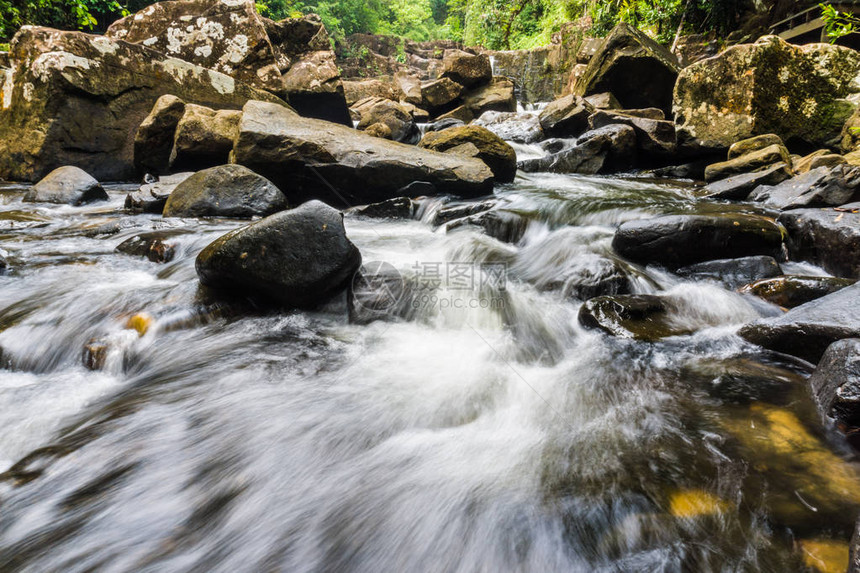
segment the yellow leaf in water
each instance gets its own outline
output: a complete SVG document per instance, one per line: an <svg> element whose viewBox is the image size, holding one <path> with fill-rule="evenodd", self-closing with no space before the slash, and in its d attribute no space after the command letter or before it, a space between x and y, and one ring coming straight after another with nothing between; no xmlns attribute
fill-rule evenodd
<svg viewBox="0 0 860 573"><path fill-rule="evenodd" d="M139 336L144 336L150 327L154 319L149 315L145 313L139 313L129 318L126 324L126 328L132 329L138 332Z"/></svg>
<svg viewBox="0 0 860 573"><path fill-rule="evenodd" d="M674 517L687 518L708 515L714 515L724 512L727 508L727 504L722 500L703 490L695 489L689 490L681 490L673 492L670 496L670 512Z"/></svg>
<svg viewBox="0 0 860 573"><path fill-rule="evenodd" d="M805 565L822 573L843 573L848 569L849 559L849 548L848 543L839 541L822 539L808 539L799 541L803 556L803 560Z"/></svg>

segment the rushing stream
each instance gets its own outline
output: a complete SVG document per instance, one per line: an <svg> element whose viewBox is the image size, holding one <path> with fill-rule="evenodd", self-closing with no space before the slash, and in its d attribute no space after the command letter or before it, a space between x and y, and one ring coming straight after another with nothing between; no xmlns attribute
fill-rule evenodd
<svg viewBox="0 0 860 573"><path fill-rule="evenodd" d="M122 212L126 186L109 187L112 201L80 208L22 202L15 185L0 190L0 246L7 251L12 271L0 277L0 471L9 470L0 482L0 571L75 571L796 571L845 546L860 504L860 482L850 454L818 419L805 383L809 365L754 348L733 335L739 325L777 310L712 283L685 281L658 269L627 266L637 293L665 291L678 302L676 321L697 332L652 343L616 338L578 325L579 302L557 285L599 258L613 257L610 244L615 225L651 214L751 207L703 204L692 187L646 180L531 174L497 190L503 209L527 216L531 222L518 245L504 244L469 228L447 233L428 224L439 202L425 201L422 220L390 221L347 216L347 231L366 261L386 261L408 277L458 266L469 271L468 285L442 285L416 297L409 319L349 324L344 296L316 312L278 312L214 300L199 289L193 258L206 244L243 221L171 219ZM174 259L163 265L113 251L125 239L151 229L162 229L177 247ZM94 340L107 349L101 371L83 366L82 350ZM505 265L504 281L481 281L490 263Z"/></svg>

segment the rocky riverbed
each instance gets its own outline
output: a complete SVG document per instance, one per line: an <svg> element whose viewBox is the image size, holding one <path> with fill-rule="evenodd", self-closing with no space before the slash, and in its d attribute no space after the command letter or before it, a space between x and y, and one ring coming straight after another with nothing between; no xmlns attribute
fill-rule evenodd
<svg viewBox="0 0 860 573"><path fill-rule="evenodd" d="M156 5L113 25L105 36L25 27L14 39L0 94L0 269L0 532L0 570L28 571L149 570L432 571L845 570L856 557L850 542L860 510L860 347L860 163L857 138L860 55L829 44L798 47L769 36L681 68L677 58L638 30L619 24L570 81L549 82L567 93L525 111L516 101L517 86L486 53L454 45L434 50L411 46L411 63L388 77L343 80L323 27L315 16L272 23L246 2L181 0Z"/></svg>

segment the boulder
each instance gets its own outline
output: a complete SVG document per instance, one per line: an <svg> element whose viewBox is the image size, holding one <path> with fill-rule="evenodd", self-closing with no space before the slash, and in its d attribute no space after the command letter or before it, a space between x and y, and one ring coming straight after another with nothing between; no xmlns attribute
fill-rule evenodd
<svg viewBox="0 0 860 573"><path fill-rule="evenodd" d="M788 166L784 163L780 162L760 170L731 176L708 184L703 189L709 198L718 199L745 200L753 190L763 185L776 185L792 177Z"/></svg>
<svg viewBox="0 0 860 573"><path fill-rule="evenodd" d="M680 138L700 141L703 146L725 148L742 139L761 134L776 134L784 141L798 140L817 147L829 147L837 142L843 125L856 106L845 99L860 91L856 78L860 69L860 53L847 48L826 44L792 45L775 36L764 36L754 43L733 46L717 56L695 63L681 71L675 89L673 107Z"/></svg>
<svg viewBox="0 0 860 573"><path fill-rule="evenodd" d="M369 218L392 219L410 219L414 216L417 207L417 203L409 197L397 197L382 202L356 207L347 210L346 213Z"/></svg>
<svg viewBox="0 0 860 573"><path fill-rule="evenodd" d="M617 337L651 341L670 336L689 334L690 330L680 325L674 325L670 319L672 308L672 304L668 299L658 295L640 294L599 296L586 301L580 308L578 315L579 322L587 328L600 330Z"/></svg>
<svg viewBox="0 0 860 573"><path fill-rule="evenodd" d="M766 348L802 358L814 364L818 363L828 346L837 340L860 337L860 284L855 284L792 309L779 317L762 319L746 325L739 330L739 335L748 341Z"/></svg>
<svg viewBox="0 0 860 573"><path fill-rule="evenodd" d="M402 94L406 102L416 106L421 106L423 103L421 81L419 77L405 72L398 72L394 78L394 83Z"/></svg>
<svg viewBox="0 0 860 573"><path fill-rule="evenodd" d="M671 269L715 259L743 257L757 255L765 255L777 258L781 256L782 238L781 228L772 220L761 216L734 213L714 215L667 215L624 223L617 229L611 245L620 256L637 263L661 265Z"/></svg>
<svg viewBox="0 0 860 573"><path fill-rule="evenodd" d="M488 111L503 112L513 112L517 109L514 86L513 82L507 78L496 76L488 84L469 91L463 97L463 103L472 113L474 117L479 117Z"/></svg>
<svg viewBox="0 0 860 573"><path fill-rule="evenodd" d="M586 102L596 109L622 109L623 106L620 103L610 91L597 94L589 95L584 98Z"/></svg>
<svg viewBox="0 0 860 573"><path fill-rule="evenodd" d="M169 196L179 183L190 177L193 173L189 172L184 172L175 174L162 176L151 182L144 183L137 191L132 192L127 195L124 207L128 210L134 212L157 213L162 213L165 205Z"/></svg>
<svg viewBox="0 0 860 573"><path fill-rule="evenodd" d="M833 277L807 276L785 275L756 281L741 288L740 292L753 295L785 308L793 308L827 295L853 284L856 280Z"/></svg>
<svg viewBox="0 0 860 573"><path fill-rule="evenodd" d="M450 206L444 206L438 209L433 215L431 221L431 225L437 227L455 220L488 211L493 208L499 203L495 200L488 200L486 201L472 202Z"/></svg>
<svg viewBox="0 0 860 573"><path fill-rule="evenodd" d="M454 127L457 127L465 125L464 121L458 119L452 118L448 118L444 119L441 119L428 125L426 128L426 132L440 131Z"/></svg>
<svg viewBox="0 0 860 573"><path fill-rule="evenodd" d="M669 121L644 117L639 117L622 112L598 110L588 118L590 128L595 129L615 124L627 125L633 128L636 134L638 148L645 154L658 158L667 157L675 153L677 144L674 124Z"/></svg>
<svg viewBox="0 0 860 573"><path fill-rule="evenodd" d="M501 209L492 209L473 215L457 219L448 223L445 227L446 233L466 228L477 228L483 231L486 235L503 242L514 244L518 243L524 236L529 224L529 219L519 214Z"/></svg>
<svg viewBox="0 0 860 573"><path fill-rule="evenodd" d="M174 58L220 72L256 88L268 91L286 100L302 115L348 124L349 118L343 86L326 30L318 16L311 15L274 22L259 15L253 0L224 0L217 2L206 0L171 0L150 5L141 11L113 23L106 33L108 37L146 46Z"/></svg>
<svg viewBox="0 0 860 573"><path fill-rule="evenodd" d="M841 133L840 148L842 152L847 153L857 150L860 145L860 109L857 109L846 121L842 128Z"/></svg>
<svg viewBox="0 0 860 573"><path fill-rule="evenodd" d="M778 135L772 134L764 134L741 140L734 143L729 147L727 160L730 160L767 148L773 145L785 147L783 140Z"/></svg>
<svg viewBox="0 0 860 573"><path fill-rule="evenodd" d="M770 207L782 210L810 207L837 206L854 201L860 200L860 167L842 164L831 167L819 167L804 174L771 186L762 186L755 189L749 197L752 201L761 202Z"/></svg>
<svg viewBox="0 0 860 573"><path fill-rule="evenodd" d="M233 217L237 218L263 216L285 209L287 205L287 199L279 189L267 179L240 165L222 165L195 173L177 185L166 201L163 213L164 217Z"/></svg>
<svg viewBox="0 0 860 573"><path fill-rule="evenodd" d="M737 174L748 173L779 163L784 163L791 168L792 161L787 149L783 146L775 144L726 161L709 165L705 171L705 181L711 182L723 179Z"/></svg>
<svg viewBox="0 0 860 573"><path fill-rule="evenodd" d="M402 195L399 190L414 181L425 181L436 187L438 193L472 197L482 196L492 191L493 173L481 161L439 153L373 137L362 132L323 121L301 117L283 106L252 100L245 105L233 154L233 160L266 177L283 189L289 190L291 200L300 201L317 198L339 205L357 205L381 201Z"/></svg>
<svg viewBox="0 0 860 573"><path fill-rule="evenodd" d="M461 50L445 50L442 61L443 65L441 77L450 79L467 88L471 88L488 83L492 78L492 70L488 56L484 54L475 55Z"/></svg>
<svg viewBox="0 0 860 573"><path fill-rule="evenodd" d="M362 80L343 80L344 94L347 105L350 106L361 100L372 97L395 101L400 100L403 95L397 87L390 82L377 79L364 79Z"/></svg>
<svg viewBox="0 0 860 573"><path fill-rule="evenodd" d="M523 143L531 143L541 140L544 136L539 120L536 115L520 114L512 112L503 112L489 111L484 113L471 124L477 126L484 127L505 140Z"/></svg>
<svg viewBox="0 0 860 573"><path fill-rule="evenodd" d="M381 123L389 128L392 140L412 144L417 143L421 136L420 132L414 120L407 110L398 103L390 100L381 100L361 112L361 119L356 128L363 131L374 124Z"/></svg>
<svg viewBox="0 0 860 573"><path fill-rule="evenodd" d="M47 28L23 27L12 41L12 55L15 65L2 90L0 101L0 139L6 147L0 155L0 179L35 181L58 166L76 165L100 180L133 180L136 176L134 161L134 134L161 95L172 94L188 103L196 103L217 108L239 108L250 98L285 105L273 95L250 87L229 76L160 54L143 46L77 32L62 32Z"/></svg>
<svg viewBox="0 0 860 573"><path fill-rule="evenodd" d="M367 134L377 138L383 139L392 140L392 135L391 128L387 125L383 123L375 123L362 130Z"/></svg>
<svg viewBox="0 0 860 573"><path fill-rule="evenodd" d="M539 115L540 124L545 134L551 137L575 137L580 135L589 128L588 118L594 111L594 106L578 96L568 95L550 103L543 109Z"/></svg>
<svg viewBox="0 0 860 573"><path fill-rule="evenodd" d="M708 261L680 268L676 272L679 276L700 280L704 279L722 282L727 288L735 289L753 282L778 276L782 274L782 270L777 260L769 256L751 256L732 259L724 259Z"/></svg>
<svg viewBox="0 0 860 573"><path fill-rule="evenodd" d="M183 115L176 128L173 148L170 158L170 168L174 171L193 171L227 163L235 139L237 135L241 112L237 110L216 110L193 104L187 104Z"/></svg>
<svg viewBox="0 0 860 573"><path fill-rule="evenodd" d="M828 272L841 277L860 278L860 213L849 209L844 210L824 209L798 209L782 213L776 220L786 228L788 238L787 243L791 259L807 261L820 266Z"/></svg>
<svg viewBox="0 0 860 573"><path fill-rule="evenodd" d="M634 129L625 125L610 125L598 129L589 131L578 138L574 146L567 146L555 153L543 157L521 161L517 166L525 172L549 171L547 172L591 174L615 172L632 166L636 155L636 137Z"/></svg>
<svg viewBox="0 0 860 573"><path fill-rule="evenodd" d="M565 265L560 275L548 281L539 281L536 286L542 290L559 290L564 296L584 301L600 296L623 294L629 294L634 289L631 279L618 262L594 253L584 254L580 254L572 261Z"/></svg>
<svg viewBox="0 0 860 573"><path fill-rule="evenodd" d="M451 104L457 101L464 89L464 87L448 78L443 78L427 82L421 84L422 102L419 107L426 109L433 115L457 106Z"/></svg>
<svg viewBox="0 0 860 573"><path fill-rule="evenodd" d="M347 238L340 212L318 201L311 201L291 210L280 212L224 235L203 249L196 259L196 269L202 284L213 289L227 291L243 296L260 297L288 307L309 308L317 306L345 288L361 263L361 255L353 243Z"/></svg>
<svg viewBox="0 0 860 573"><path fill-rule="evenodd" d="M445 130L426 133L419 143L419 147L441 152L456 153L479 159L485 163L492 171L497 182L504 183L512 182L515 178L517 167L516 153L513 148L498 136L485 128L479 126L469 125L470 126L454 127ZM471 149L463 149L464 144L471 144Z"/></svg>
<svg viewBox="0 0 860 573"><path fill-rule="evenodd" d="M155 263L164 263L169 262L175 257L175 245L168 242L170 236L163 232L155 232L143 233L133 236L119 244L115 251L133 256L143 257Z"/></svg>
<svg viewBox="0 0 860 573"><path fill-rule="evenodd" d="M149 114L138 127L134 142L134 163L138 172L159 175L168 172L171 154L173 147L176 129L185 112L185 102L170 94L159 97Z"/></svg>
<svg viewBox="0 0 860 573"><path fill-rule="evenodd" d="M589 62L584 74L576 83L574 94L584 96L605 92L613 93L624 108L654 107L669 112L672 104L672 92L680 68L676 57L642 32L624 23L619 23L606 37Z"/></svg>
<svg viewBox="0 0 860 573"><path fill-rule="evenodd" d="M459 121L462 123L469 123L474 119L474 115L470 109L464 105L461 105L448 112L438 116L437 120L441 121L454 119Z"/></svg>
<svg viewBox="0 0 860 573"><path fill-rule="evenodd" d="M830 167L848 162L843 156L835 154L826 149L821 149L793 161L794 165L794 174L801 175L813 169L820 167Z"/></svg>
<svg viewBox="0 0 860 573"><path fill-rule="evenodd" d="M850 338L835 342L827 348L822 358L809 380L814 395L820 412L824 416L834 418L841 427L848 429L860 427L860 339Z"/></svg>
<svg viewBox="0 0 860 573"><path fill-rule="evenodd" d="M108 195L97 180L81 169L73 166L66 166L55 169L47 175L26 192L23 198L23 202L42 202L73 205L77 206L97 201L108 200Z"/></svg>

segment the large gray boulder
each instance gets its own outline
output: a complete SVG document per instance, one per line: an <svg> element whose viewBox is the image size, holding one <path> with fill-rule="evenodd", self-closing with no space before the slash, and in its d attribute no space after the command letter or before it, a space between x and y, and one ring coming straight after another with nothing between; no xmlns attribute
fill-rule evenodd
<svg viewBox="0 0 860 573"><path fill-rule="evenodd" d="M283 193L272 183L249 169L240 165L222 165L198 172L179 183L167 199L163 212L164 217L202 217L213 216L241 218L267 215L287 208L287 200Z"/></svg>
<svg viewBox="0 0 860 573"><path fill-rule="evenodd" d="M539 119L536 115L521 114L513 112L486 111L471 124L483 127L494 133L506 141L512 141L522 143L531 143L542 140L544 136Z"/></svg>
<svg viewBox="0 0 860 573"><path fill-rule="evenodd" d="M856 212L850 204L843 209L799 209L783 212L776 220L787 229L790 258L811 262L820 266L830 273L840 277L860 278L860 212ZM853 204L859 211L860 204Z"/></svg>
<svg viewBox="0 0 860 573"><path fill-rule="evenodd" d="M626 222L617 229L611 245L619 255L637 263L662 265L668 268L676 268L715 259L735 258L756 255L781 256L782 234L780 227L772 220L761 216L734 213L715 215L668 215Z"/></svg>
<svg viewBox="0 0 860 573"><path fill-rule="evenodd" d="M671 110L673 89L680 68L676 57L642 32L624 23L619 23L606 37L591 59L582 77L577 81L574 93L582 97L609 91L614 94L623 107L632 109L655 107L667 112Z"/></svg>
<svg viewBox="0 0 860 573"><path fill-rule="evenodd" d="M356 128L363 131L373 125L381 123L387 127L391 134L390 140L412 144L417 143L421 136L418 127L409 112L399 103L391 100L378 100L368 106L361 108L360 114L361 118Z"/></svg>
<svg viewBox="0 0 860 573"><path fill-rule="evenodd" d="M860 200L860 167L842 164L831 167L818 167L798 176L775 185L766 185L756 188L750 196L750 200L763 203L769 207L782 210L811 207L837 206Z"/></svg>
<svg viewBox="0 0 860 573"><path fill-rule="evenodd" d="M17 33L10 46L14 65L3 86L0 101L0 138L5 148L0 155L0 179L35 181L53 169L65 165L76 165L101 181L133 180L137 175L134 160L134 134L161 95L172 94L186 102L217 108L240 108L249 98L285 105L277 97L249 86L224 74L169 57L144 46L78 32L64 32L47 28L25 27Z"/></svg>
<svg viewBox="0 0 860 573"><path fill-rule="evenodd" d="M492 70L489 58L486 54L475 55L461 50L444 50L442 61L442 70L441 77L449 78L455 82L467 88L471 88L488 83L492 77Z"/></svg>
<svg viewBox="0 0 860 573"><path fill-rule="evenodd" d="M209 245L198 255L195 266L202 284L213 289L228 291L241 296L266 299L288 307L308 308L317 306L345 288L361 263L361 253L346 236L342 213L318 201L311 201L295 209L278 213L222 236Z"/></svg>
<svg viewBox="0 0 860 573"><path fill-rule="evenodd" d="M514 180L517 168L516 151L507 143L489 130L478 126L470 125L457 127L426 133L419 143L419 147L446 153L452 153L480 159L492 170L497 182L508 183Z"/></svg>
<svg viewBox="0 0 860 573"><path fill-rule="evenodd" d="M586 132L577 139L574 145L564 145L561 150L543 157L525 160L518 164L519 169L528 172L542 172L591 174L616 172L632 166L635 160L637 143L635 129L626 125L614 124Z"/></svg>
<svg viewBox="0 0 860 573"><path fill-rule="evenodd" d="M599 110L589 117L589 126L593 129L614 125L627 125L633 128L636 134L637 144L640 151L645 155L657 158L667 158L675 153L677 145L675 127L671 121L633 115L631 111L637 110L619 111Z"/></svg>
<svg viewBox="0 0 860 573"><path fill-rule="evenodd" d="M544 133L550 137L575 137L580 135L588 129L588 118L595 111L595 107L584 99L571 94L549 103L539 114L539 120Z"/></svg>
<svg viewBox="0 0 860 573"><path fill-rule="evenodd" d="M857 106L846 99L860 90L857 77L860 72L860 53L850 49L828 44L792 45L775 36L765 36L754 43L733 46L717 56L700 61L684 69L680 74L675 88L673 108L680 135L684 140L697 140L705 147L726 148L739 140L761 134L777 134L784 141L799 140L817 147L838 146L842 126Z"/></svg>
<svg viewBox="0 0 860 573"><path fill-rule="evenodd" d="M96 201L107 200L108 196L98 181L81 169L73 166L64 166L54 170L33 186L24 196L23 202L43 202L73 205L77 206Z"/></svg>
<svg viewBox="0 0 860 573"><path fill-rule="evenodd" d="M860 282L831 294L799 306L778 317L762 319L742 327L739 331L740 336L753 343L769 349L799 357L813 363L817 363L829 345L838 340L860 337Z"/></svg>
<svg viewBox="0 0 860 573"><path fill-rule="evenodd" d="M823 416L832 417L843 427L854 428L860 426L860 339L853 338L836 341L828 347L809 381L820 412Z"/></svg>
<svg viewBox="0 0 860 573"><path fill-rule="evenodd" d="M492 192L493 172L481 161L431 151L374 137L346 127L318 120L301 117L283 106L259 101L250 101L244 107L238 136L233 149L233 160L268 178L282 189L289 189L290 198L296 202L316 198L338 205L358 205L381 201L402 195L401 189L414 181L424 181L433 185L439 193L471 197L481 196Z"/></svg>
<svg viewBox="0 0 860 573"><path fill-rule="evenodd" d="M227 163L237 134L241 113L237 110L216 110L193 104L187 104L183 115L180 119L175 130L173 147L170 158L170 167L172 171L193 171Z"/></svg>

